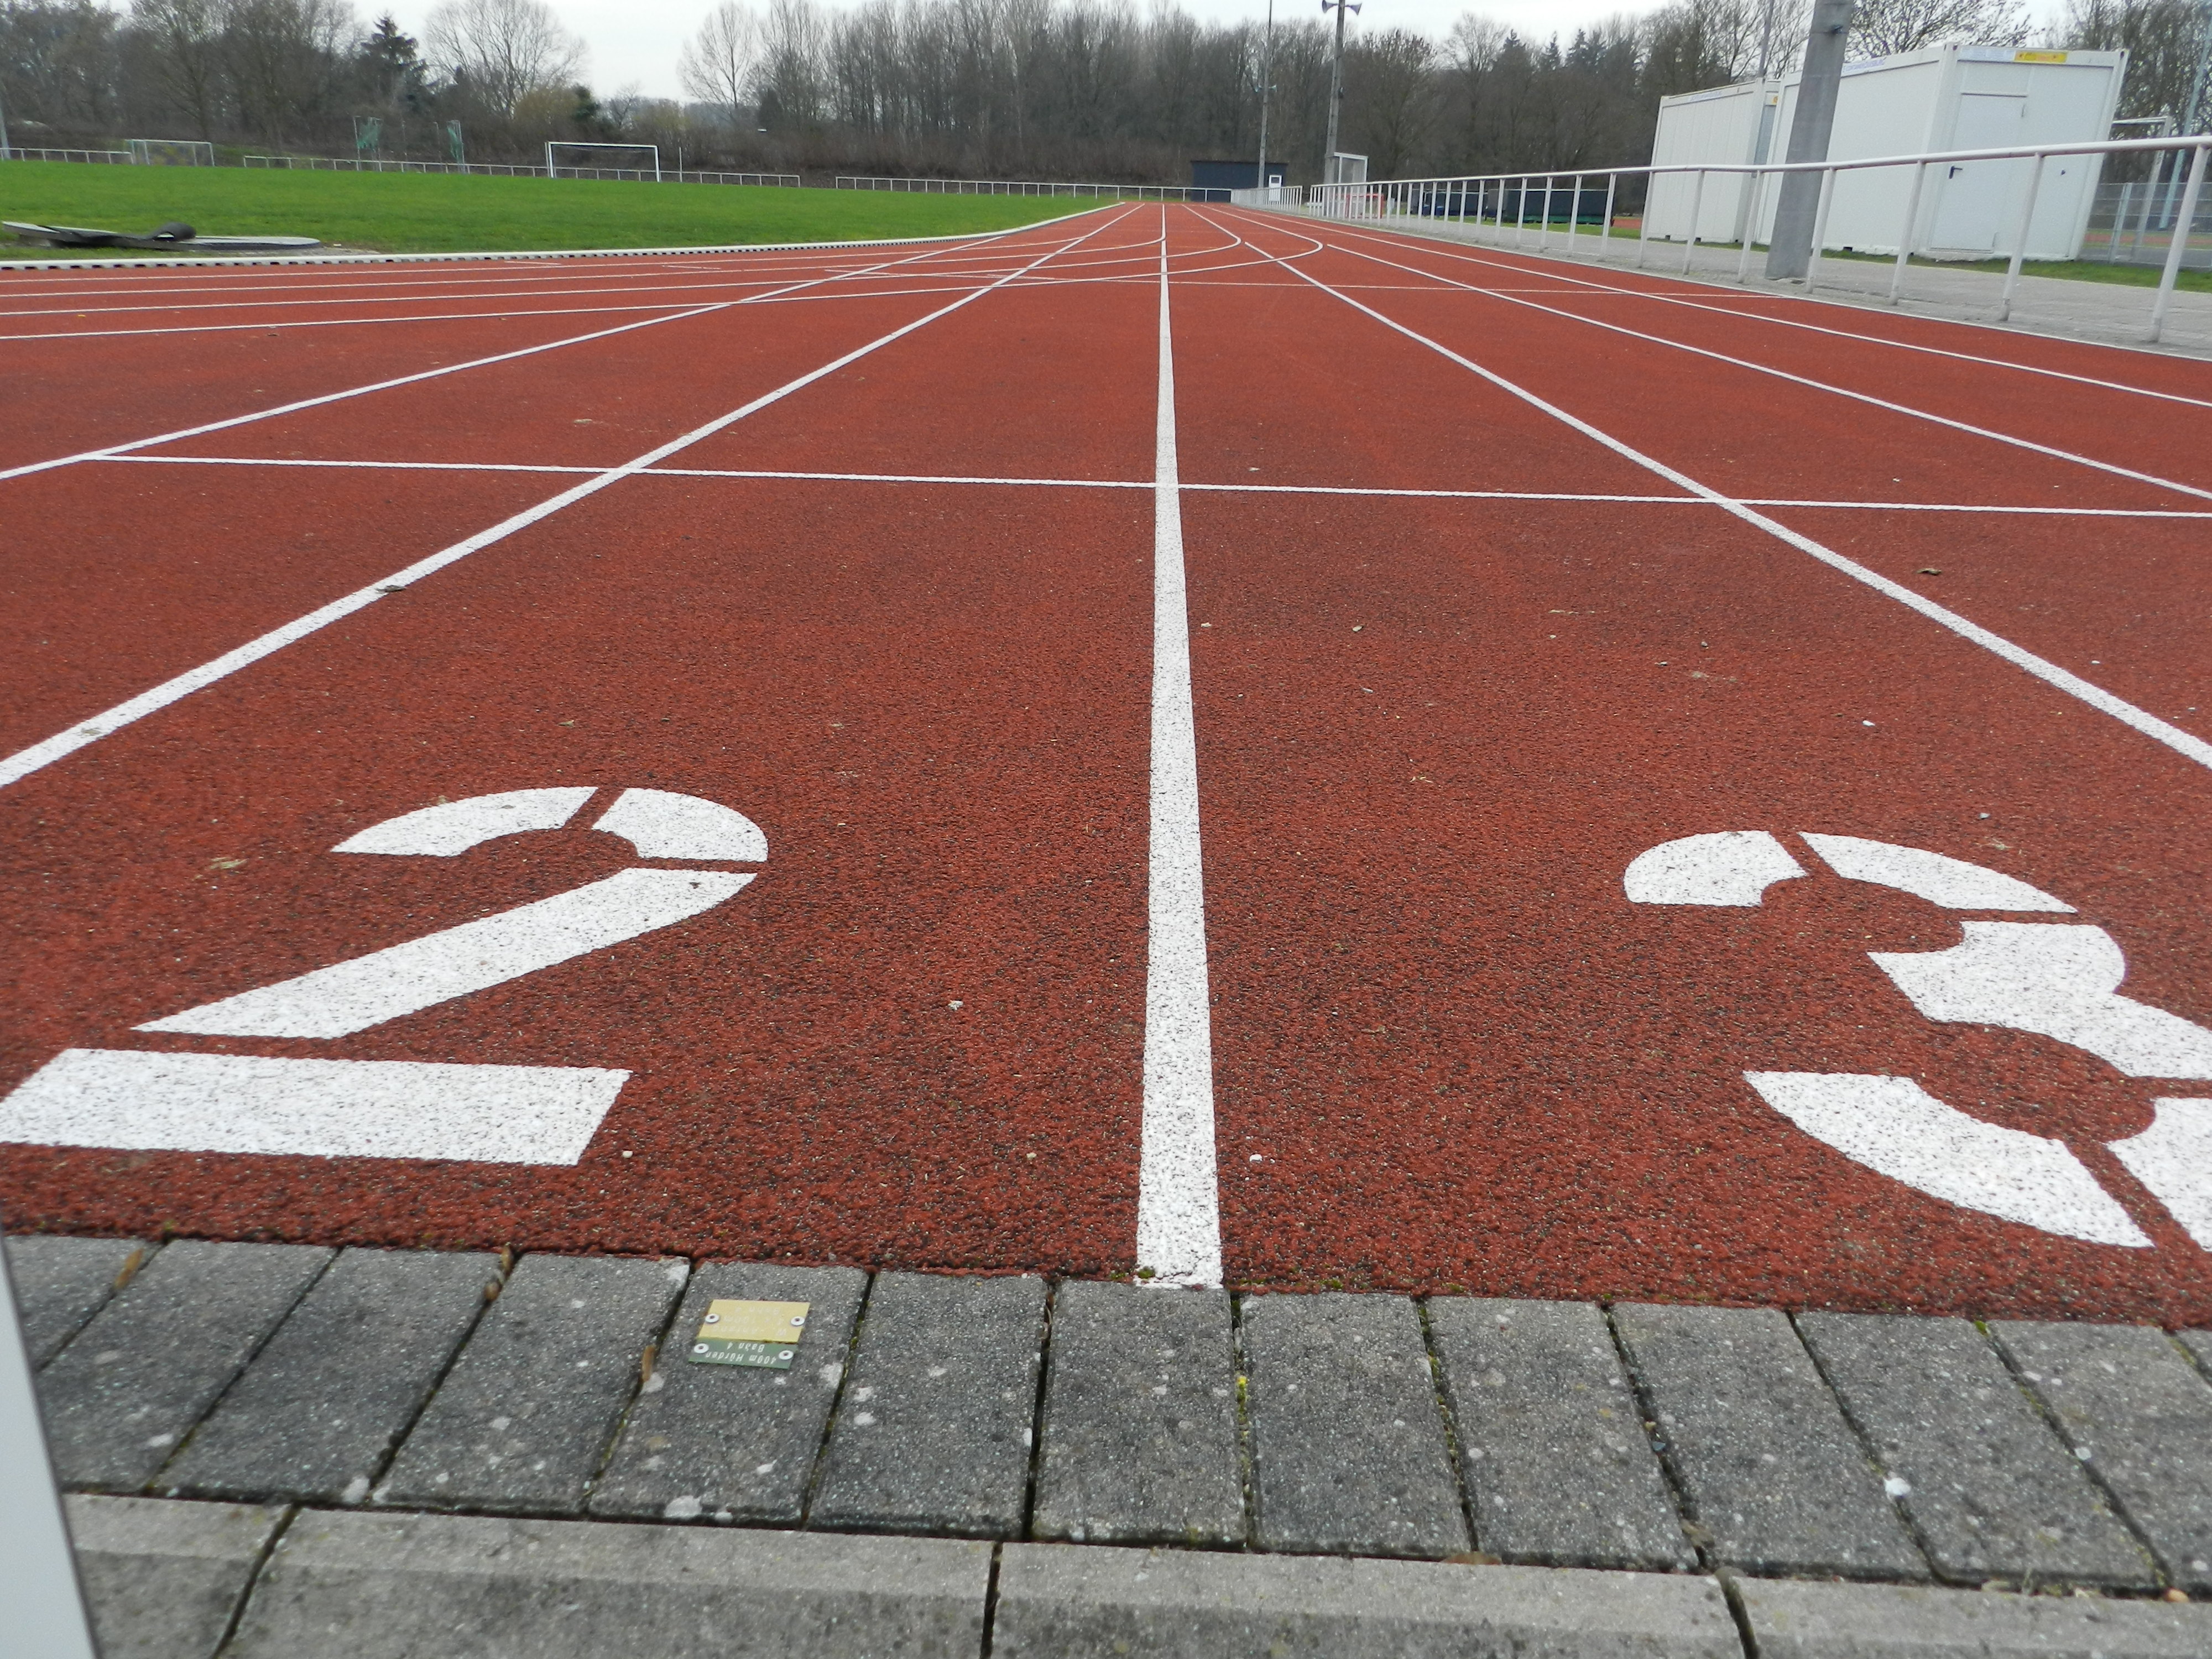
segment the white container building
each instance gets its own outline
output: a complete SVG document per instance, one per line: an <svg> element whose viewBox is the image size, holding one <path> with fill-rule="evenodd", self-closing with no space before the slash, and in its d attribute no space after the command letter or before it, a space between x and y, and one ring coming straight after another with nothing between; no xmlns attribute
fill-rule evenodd
<svg viewBox="0 0 2212 1659"><path fill-rule="evenodd" d="M1845 65L1827 159L1835 160L2102 140L2109 135L2126 67L2125 52L2072 52L1966 46L1936 48ZM1915 252L1936 258L1975 259L2009 252L2033 162L2025 158L1928 167L1911 234ZM1695 100L1750 108L1766 106L1766 83L1751 82L1662 101L1654 161L1691 162L1784 159L1800 79L1793 74L1775 85L1763 155L1744 154L1745 113L1725 120ZM1844 172L1838 176L1823 243L1825 248L1893 255L1898 252L1916 169L1897 167ZM2100 173L2100 157L2076 155L2045 160L2026 249L2029 258L2069 259L2079 255ZM1656 185L1650 234L1680 240L1686 233L1692 180ZM1745 189L1721 186L1719 215L1709 205L1698 213L1698 240L1735 240ZM1759 192L1759 240L1770 232L1778 191L1771 179ZM1715 196L1718 174L1705 183L1708 202Z"/></svg>
<svg viewBox="0 0 2212 1659"><path fill-rule="evenodd" d="M1781 81L1768 79L1750 81L1663 98L1660 103L1652 164L1761 163L1779 154L1787 142L1775 136ZM1656 175L1650 183L1646 214L1651 237L1678 241L1686 240L1692 210L1696 213L1698 239L1704 242L1728 242L1740 240L1753 194L1747 174L1707 174L1700 191L1695 174Z"/></svg>

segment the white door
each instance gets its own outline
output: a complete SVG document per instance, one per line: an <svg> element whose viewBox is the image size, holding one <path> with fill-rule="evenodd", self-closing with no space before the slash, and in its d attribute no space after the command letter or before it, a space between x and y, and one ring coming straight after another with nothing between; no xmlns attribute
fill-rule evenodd
<svg viewBox="0 0 2212 1659"><path fill-rule="evenodd" d="M1924 245L1930 251L1994 252L2001 237L2009 240L2030 161L2021 159L1951 164L1933 169L1936 201ZM1970 92L1962 94L1950 149L2012 148L2022 143L2026 94Z"/></svg>

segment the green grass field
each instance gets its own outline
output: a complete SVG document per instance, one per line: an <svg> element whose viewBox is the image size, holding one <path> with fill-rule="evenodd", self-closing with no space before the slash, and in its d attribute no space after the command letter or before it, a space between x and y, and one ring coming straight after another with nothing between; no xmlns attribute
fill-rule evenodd
<svg viewBox="0 0 2212 1659"><path fill-rule="evenodd" d="M391 252L459 252L666 246L850 240L990 232L1057 217L1096 204L1066 198L1006 198L523 178L206 168L168 168L11 161L0 164L0 218L144 232L163 221L182 219L208 234L301 234L349 247Z"/></svg>

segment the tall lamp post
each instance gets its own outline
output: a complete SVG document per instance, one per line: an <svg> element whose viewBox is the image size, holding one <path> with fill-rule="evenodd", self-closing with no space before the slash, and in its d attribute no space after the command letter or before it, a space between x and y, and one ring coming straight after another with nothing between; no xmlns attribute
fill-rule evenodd
<svg viewBox="0 0 2212 1659"><path fill-rule="evenodd" d="M1346 10L1358 12L1363 7L1353 0L1321 0L1323 11L1336 11L1332 78L1324 163L1324 182L1340 183L1337 157L1340 113L1343 96L1343 53Z"/></svg>
<svg viewBox="0 0 2212 1659"><path fill-rule="evenodd" d="M1273 0L1269 0L1263 44L1262 61L1261 72L1260 147L1256 186L1264 191L1267 185L1267 149L1269 98L1272 88L1272 34Z"/></svg>

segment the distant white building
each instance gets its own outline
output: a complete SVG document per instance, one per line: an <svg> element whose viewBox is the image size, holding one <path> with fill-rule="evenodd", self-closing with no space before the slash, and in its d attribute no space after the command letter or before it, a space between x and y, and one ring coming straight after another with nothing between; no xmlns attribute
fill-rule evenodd
<svg viewBox="0 0 2212 1659"><path fill-rule="evenodd" d="M2109 135L2126 68L2125 52L2068 52L1965 46L1901 54L1845 66L1828 155L1834 160L2101 140ZM1655 164L1781 161L1796 106L1798 76L1741 83L1662 100L1655 140ZM2008 252L2033 163L2026 159L1949 164L1928 169L1911 235L1916 253L1969 260ZM1911 167L1851 171L1838 175L1823 243L1826 248L1895 254L1913 182ZM2102 164L2097 156L2063 156L2045 161L2027 249L2031 258L2069 259L2079 255ZM1754 193L1741 178L1708 174L1697 214L1699 240L1738 240ZM1680 241L1687 236L1696 185L1693 174L1655 179L1648 213L1651 236ZM1778 195L1771 179L1759 192L1757 240L1766 240Z"/></svg>

